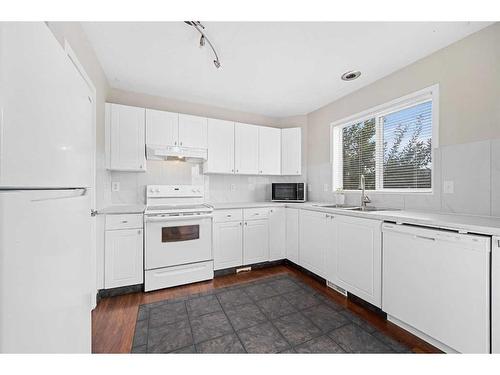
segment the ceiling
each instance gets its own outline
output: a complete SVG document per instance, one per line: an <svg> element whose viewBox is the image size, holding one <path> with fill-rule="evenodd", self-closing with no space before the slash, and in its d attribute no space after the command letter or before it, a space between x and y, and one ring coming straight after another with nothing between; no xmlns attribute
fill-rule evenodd
<svg viewBox="0 0 500 375"><path fill-rule="evenodd" d="M215 69L212 53L207 44L203 48L199 48L199 34L195 29L181 22L86 22L83 26L112 87L126 90L276 117L284 117L308 113L393 72L484 27L490 23L470 22L404 22L398 23L376 22L204 22L206 34L215 46L223 67ZM356 81L346 82L339 78L347 70L359 70L363 73Z"/></svg>

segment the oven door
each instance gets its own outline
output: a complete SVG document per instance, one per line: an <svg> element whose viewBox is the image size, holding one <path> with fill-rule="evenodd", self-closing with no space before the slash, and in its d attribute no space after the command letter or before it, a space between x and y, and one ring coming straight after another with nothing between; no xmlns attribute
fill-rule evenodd
<svg viewBox="0 0 500 375"><path fill-rule="evenodd" d="M145 269L149 270L152 269L198 262L212 259L212 215L188 215L184 216L165 217L157 216L145 216Z"/></svg>

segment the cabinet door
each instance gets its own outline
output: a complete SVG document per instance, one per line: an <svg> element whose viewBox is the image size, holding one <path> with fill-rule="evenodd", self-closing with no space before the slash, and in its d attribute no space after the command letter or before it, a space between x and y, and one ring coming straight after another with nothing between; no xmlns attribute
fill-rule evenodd
<svg viewBox="0 0 500 375"><path fill-rule="evenodd" d="M336 239L334 243L334 250L336 253L336 284L357 296L376 306L381 307L381 221L366 219L337 215L333 219L337 224Z"/></svg>
<svg viewBox="0 0 500 375"><path fill-rule="evenodd" d="M234 221L232 222L223 222L214 224L214 269L218 270L242 265L243 261L243 246L242 237L243 231L242 227L243 221Z"/></svg>
<svg viewBox="0 0 500 375"><path fill-rule="evenodd" d="M141 108L115 104L106 104L108 125L109 129L109 165L108 169L114 170L131 171L146 171L145 154L145 109Z"/></svg>
<svg viewBox="0 0 500 375"><path fill-rule="evenodd" d="M281 171L281 130L277 128L267 127L260 126L259 129L259 174L268 175L280 175Z"/></svg>
<svg viewBox="0 0 500 375"><path fill-rule="evenodd" d="M257 126L238 123L235 123L235 173L240 174L258 174L259 158L258 159L259 151L259 145L258 141L259 137L258 127Z"/></svg>
<svg viewBox="0 0 500 375"><path fill-rule="evenodd" d="M286 258L286 229L285 208L281 207L278 207L269 209L269 261L284 259Z"/></svg>
<svg viewBox="0 0 500 375"><path fill-rule="evenodd" d="M178 135L179 115L175 113L150 109L146 109L146 144L149 145L176 146L178 142Z"/></svg>
<svg viewBox="0 0 500 375"><path fill-rule="evenodd" d="M291 261L297 264L299 263L299 210L292 208L286 208L285 212L286 216L286 258Z"/></svg>
<svg viewBox="0 0 500 375"><path fill-rule="evenodd" d="M191 115L179 114L179 145L184 147L201 148L207 148L207 119L203 117L193 116Z"/></svg>
<svg viewBox="0 0 500 375"><path fill-rule="evenodd" d="M142 229L129 229L127 230L120 230L106 231L105 236L105 288L112 288L143 283L143 238Z"/></svg>
<svg viewBox="0 0 500 375"><path fill-rule="evenodd" d="M234 122L212 119L208 119L208 159L204 166L204 173L221 173L230 174L234 173Z"/></svg>
<svg viewBox="0 0 500 375"><path fill-rule="evenodd" d="M287 128L281 130L281 175L301 175L301 128Z"/></svg>
<svg viewBox="0 0 500 375"><path fill-rule="evenodd" d="M325 265L326 255L325 248L327 225L327 214L323 213L304 210L301 210L299 214L299 265L316 274L322 277L325 277Z"/></svg>
<svg viewBox="0 0 500 375"><path fill-rule="evenodd" d="M269 233L268 226L269 228L268 219L262 220L249 220L244 222L243 258L243 264L247 265L261 262L268 261L269 257Z"/></svg>
<svg viewBox="0 0 500 375"><path fill-rule="evenodd" d="M493 237L492 248L492 264L491 266L492 272L491 276L492 280L491 292L492 304L492 338L492 353L500 354L500 237Z"/></svg>

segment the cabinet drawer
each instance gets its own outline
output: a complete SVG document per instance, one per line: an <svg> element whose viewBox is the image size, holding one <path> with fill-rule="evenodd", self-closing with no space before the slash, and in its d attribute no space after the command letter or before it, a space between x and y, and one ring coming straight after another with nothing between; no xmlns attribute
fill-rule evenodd
<svg viewBox="0 0 500 375"><path fill-rule="evenodd" d="M213 219L215 223L225 222L236 221L242 221L243 219L243 214L242 209L230 209L228 210L217 210L213 212Z"/></svg>
<svg viewBox="0 0 500 375"><path fill-rule="evenodd" d="M253 208L251 209L245 209L243 213L244 219L245 220L266 219L268 218L269 214L269 208Z"/></svg>
<svg viewBox="0 0 500 375"><path fill-rule="evenodd" d="M213 261L208 261L206 262L202 262L183 265L145 271L145 290L146 292L158 289L176 286L191 283L212 279L214 274L213 269Z"/></svg>
<svg viewBox="0 0 500 375"><path fill-rule="evenodd" d="M106 215L106 230L126 229L137 228L143 228L143 214L119 214L117 215Z"/></svg>

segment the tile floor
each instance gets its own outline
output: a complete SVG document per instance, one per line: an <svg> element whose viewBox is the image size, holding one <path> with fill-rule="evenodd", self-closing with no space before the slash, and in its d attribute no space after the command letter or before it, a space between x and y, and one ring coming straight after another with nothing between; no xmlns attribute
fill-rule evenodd
<svg viewBox="0 0 500 375"><path fill-rule="evenodd" d="M394 340L348 310L291 276L277 276L214 290L204 293L142 305L139 308L133 344L132 353L410 353L409 348Z"/></svg>

